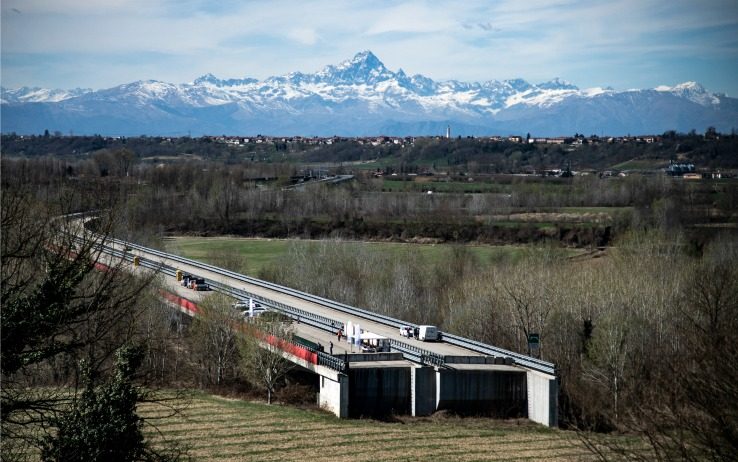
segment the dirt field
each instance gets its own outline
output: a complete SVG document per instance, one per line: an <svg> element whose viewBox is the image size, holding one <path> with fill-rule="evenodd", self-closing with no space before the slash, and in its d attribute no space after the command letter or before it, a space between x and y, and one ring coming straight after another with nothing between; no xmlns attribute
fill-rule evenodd
<svg viewBox="0 0 738 462"><path fill-rule="evenodd" d="M181 415L154 420L157 429L147 428L147 437L156 442L164 439L189 449L189 454L196 460L231 461L268 461L299 460L309 462L342 460L351 461L410 461L419 460L456 461L563 460L595 460L574 433L546 428L523 421L503 422L494 420L450 417L402 418L395 422L379 422L371 420L340 420L331 415L315 410L307 410L228 399L197 393ZM142 415L152 417L166 414L166 410L144 404L139 410Z"/></svg>

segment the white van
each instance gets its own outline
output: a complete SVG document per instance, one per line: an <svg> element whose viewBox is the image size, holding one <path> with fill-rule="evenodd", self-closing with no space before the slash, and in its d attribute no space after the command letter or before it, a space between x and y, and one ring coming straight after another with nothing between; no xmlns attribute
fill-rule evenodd
<svg viewBox="0 0 738 462"><path fill-rule="evenodd" d="M425 341L438 341L439 339L440 333L436 327L437 326L425 325L420 325L417 329L417 336L418 340Z"/></svg>

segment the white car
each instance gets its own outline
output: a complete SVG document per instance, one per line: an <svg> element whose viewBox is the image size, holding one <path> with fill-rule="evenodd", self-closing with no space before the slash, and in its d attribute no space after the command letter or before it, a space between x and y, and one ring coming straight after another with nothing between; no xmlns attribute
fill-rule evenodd
<svg viewBox="0 0 738 462"><path fill-rule="evenodd" d="M256 307L253 309L247 309L242 312L242 316L245 318L251 318L260 316L268 311L266 308L259 306L261 307Z"/></svg>
<svg viewBox="0 0 738 462"><path fill-rule="evenodd" d="M240 310L244 318L252 317L256 317L269 310L257 302L246 300L239 300L232 305L234 309Z"/></svg>
<svg viewBox="0 0 738 462"><path fill-rule="evenodd" d="M399 328L400 334L401 336L406 337L412 337L413 335L413 327L404 325Z"/></svg>
<svg viewBox="0 0 738 462"><path fill-rule="evenodd" d="M250 307L250 301L248 300L240 300L236 302L232 305L232 307L238 309L249 309ZM253 302L253 307L256 308L261 308L262 306L261 304L257 302Z"/></svg>

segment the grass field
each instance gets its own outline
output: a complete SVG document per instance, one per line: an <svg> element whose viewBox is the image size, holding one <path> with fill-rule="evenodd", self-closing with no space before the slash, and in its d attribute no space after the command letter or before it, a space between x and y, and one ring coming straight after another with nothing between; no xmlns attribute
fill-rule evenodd
<svg viewBox="0 0 738 462"><path fill-rule="evenodd" d="M175 237L168 240L166 246L168 251L190 258L206 262L216 253L226 253L230 255L237 255L245 261L246 275L257 276L262 269L277 262L282 257L287 254L292 245L310 245L315 242L295 239L269 239L226 237ZM423 244L375 242L334 241L334 245L359 247L400 257L406 252L418 252L420 256L430 263L436 263L447 257L453 250L454 244ZM467 245L464 247L482 263L502 259L516 259L528 252L535 252L538 248L530 246L513 246ZM572 249L558 249L563 257L575 255L583 251Z"/></svg>
<svg viewBox="0 0 738 462"><path fill-rule="evenodd" d="M546 460L561 461L594 459L574 433L546 428L523 421L506 422L489 419L445 417L435 418L404 418L396 422L381 422L370 420L342 420L318 410L307 410L227 399L196 392L183 414L154 421L158 429L147 429L147 438L156 443L165 440L187 447L194 460L217 461L281 461L285 460L318 461L413 461L417 460L458 461ZM150 417L166 414L165 410L144 404L138 409L143 416Z"/></svg>

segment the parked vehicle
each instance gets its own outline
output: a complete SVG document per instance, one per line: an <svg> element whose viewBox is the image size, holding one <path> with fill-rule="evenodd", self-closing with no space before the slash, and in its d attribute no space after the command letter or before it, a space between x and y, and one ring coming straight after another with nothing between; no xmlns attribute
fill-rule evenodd
<svg viewBox="0 0 738 462"><path fill-rule="evenodd" d="M249 303L251 303L247 300L239 300L232 304L233 309L234 308L240 310L248 309L249 307Z"/></svg>
<svg viewBox="0 0 738 462"><path fill-rule="evenodd" d="M416 339L423 341L440 341L440 333L436 326L426 325L421 325L416 328Z"/></svg>
<svg viewBox="0 0 738 462"><path fill-rule="evenodd" d="M404 337L413 337L414 333L414 329L410 326L404 325L399 327L399 332L400 330L400 335Z"/></svg>
<svg viewBox="0 0 738 462"><path fill-rule="evenodd" d="M197 291L206 291L210 290L210 287L206 282L204 278L196 278L193 283L193 287L192 288Z"/></svg>
<svg viewBox="0 0 738 462"><path fill-rule="evenodd" d="M241 314L244 318L252 318L259 317L269 311L266 308L262 307L254 307L256 308L243 310Z"/></svg>
<svg viewBox="0 0 738 462"><path fill-rule="evenodd" d="M244 318L251 318L260 316L268 311L268 309L257 302L255 302L252 300L239 300L232 305L234 308L239 310Z"/></svg>

